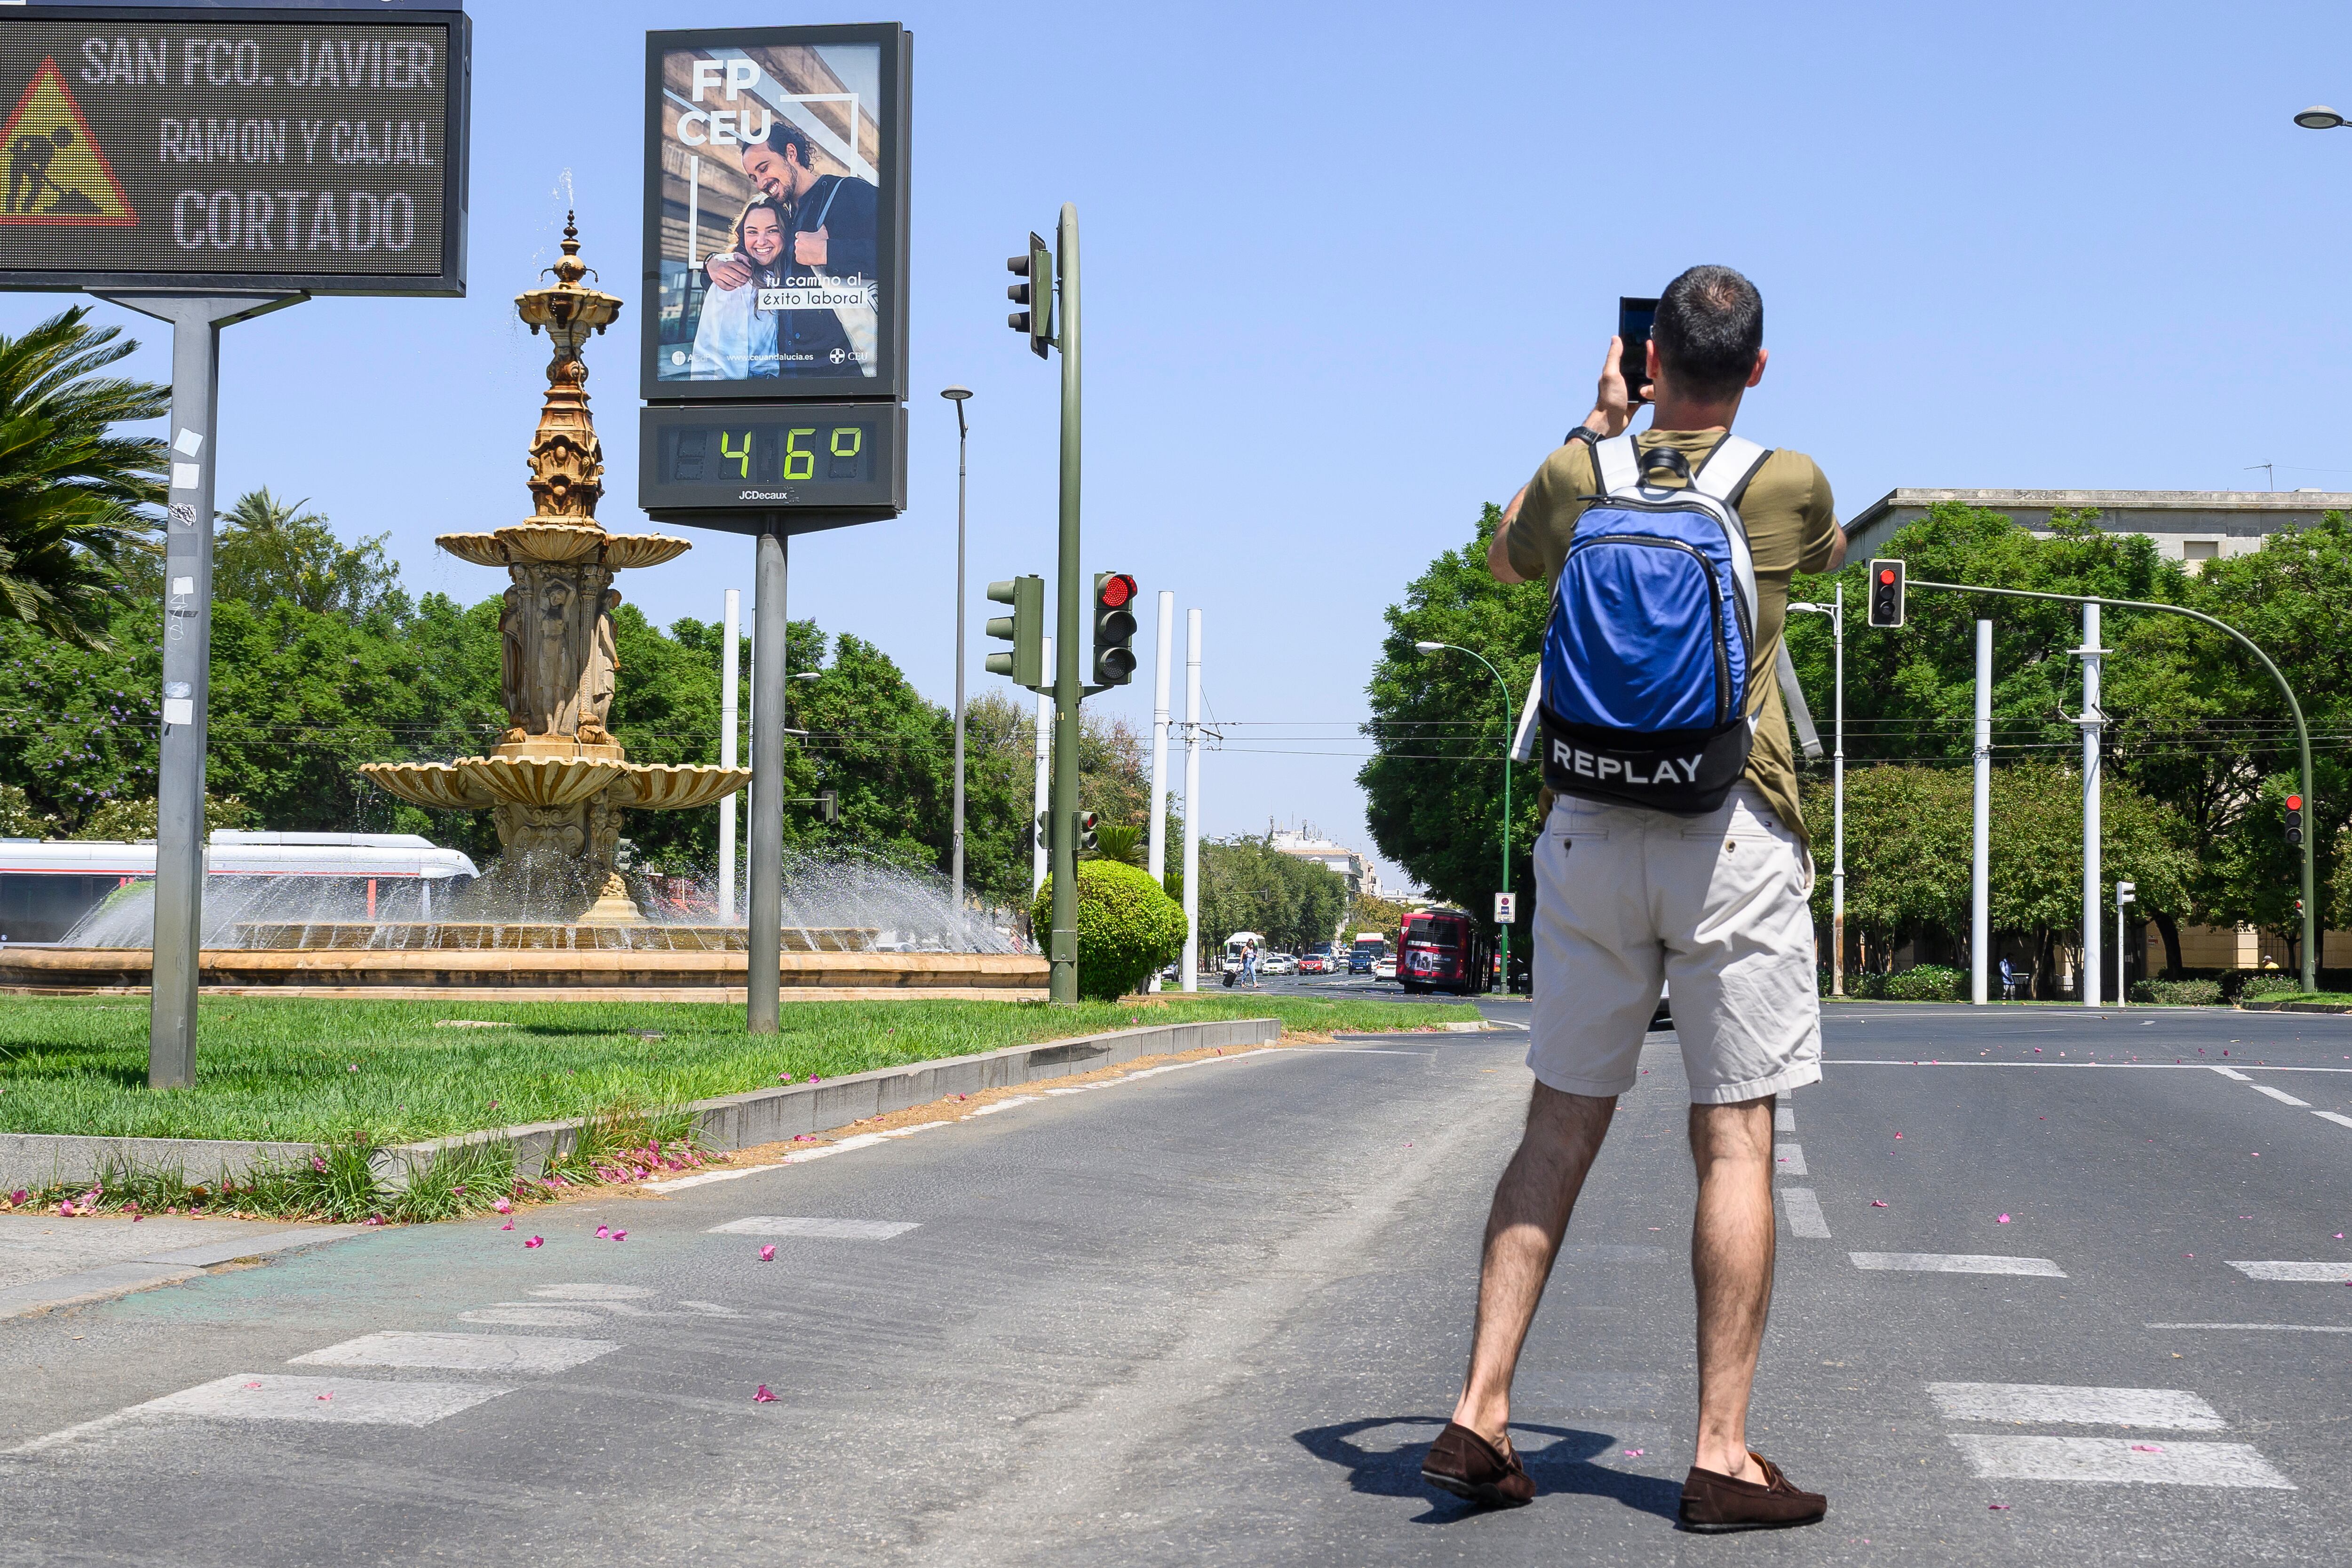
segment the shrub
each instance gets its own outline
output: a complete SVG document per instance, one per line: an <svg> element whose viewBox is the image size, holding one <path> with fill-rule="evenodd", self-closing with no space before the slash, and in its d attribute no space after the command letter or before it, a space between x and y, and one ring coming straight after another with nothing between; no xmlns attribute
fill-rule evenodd
<svg viewBox="0 0 2352 1568"><path fill-rule="evenodd" d="M2219 1005L2222 1000L2222 988L2219 981L2209 979L2165 980L2157 979L2134 982L2130 994L2132 1001L2159 1005L2195 1006Z"/></svg>
<svg viewBox="0 0 2352 1568"><path fill-rule="evenodd" d="M1113 860L1084 860L1076 867L1079 896L1076 926L1079 994L1086 999L1114 1000L1137 988L1153 972L1181 954L1186 932L1182 910L1146 872ZM1034 928L1042 936L1050 930L1053 884L1050 876L1040 889L1033 911Z"/></svg>
<svg viewBox="0 0 2352 1568"><path fill-rule="evenodd" d="M2249 976L2239 988L2238 999L2244 1001L2261 1000L2298 994L2302 988L2298 978L2282 972L2263 972Z"/></svg>
<svg viewBox="0 0 2352 1568"><path fill-rule="evenodd" d="M1883 1000L1949 1001L1965 998L1968 977L1958 970L1942 965L1922 964L1886 977L1874 994Z"/></svg>

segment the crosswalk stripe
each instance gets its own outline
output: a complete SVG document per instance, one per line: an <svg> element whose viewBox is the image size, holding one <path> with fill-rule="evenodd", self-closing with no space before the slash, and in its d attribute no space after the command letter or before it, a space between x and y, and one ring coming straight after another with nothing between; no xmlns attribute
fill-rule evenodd
<svg viewBox="0 0 2352 1568"><path fill-rule="evenodd" d="M420 1427L512 1391L506 1386L313 1377L276 1374L237 1373L52 1433L10 1450L21 1454L40 1452L109 1429L161 1418L269 1420L311 1424L382 1425Z"/></svg>
<svg viewBox="0 0 2352 1568"><path fill-rule="evenodd" d="M1776 1175L1807 1176L1809 1173L1801 1145L1794 1143L1783 1143L1776 1145Z"/></svg>
<svg viewBox="0 0 2352 1568"><path fill-rule="evenodd" d="M2112 1483L2146 1483L2230 1488L2298 1490L2249 1444L2208 1442L2135 1444L2131 1439L1948 1434L1948 1439L1969 1460L1978 1479Z"/></svg>
<svg viewBox="0 0 2352 1568"><path fill-rule="evenodd" d="M1785 1104L1775 1107L1775 1132L1791 1132L1796 1131L1792 1107Z"/></svg>
<svg viewBox="0 0 2352 1568"><path fill-rule="evenodd" d="M2256 1092L2293 1107L2309 1109L2309 1103L2286 1092L2265 1084L2255 1083L2251 1085Z"/></svg>
<svg viewBox="0 0 2352 1568"><path fill-rule="evenodd" d="M2211 1406L2197 1395L2185 1390L1979 1383L1936 1382L1926 1386L1939 1413L1946 1420L2096 1424L2178 1430L2221 1430L2228 1425Z"/></svg>
<svg viewBox="0 0 2352 1568"><path fill-rule="evenodd" d="M2321 1118L2348 1128L2352 1128L2352 1117L2338 1113L2327 1111L2314 1111L2314 1114Z"/></svg>
<svg viewBox="0 0 2352 1568"><path fill-rule="evenodd" d="M708 1233L771 1235L822 1239L887 1240L918 1228L920 1222L898 1222L843 1218L751 1216L710 1227Z"/></svg>
<svg viewBox="0 0 2352 1568"><path fill-rule="evenodd" d="M1853 1252L1849 1255L1855 1266L1865 1270L1883 1270L1970 1273L2067 1278L2066 1274L2053 1261L2046 1259L1986 1255L1952 1255L1881 1252Z"/></svg>
<svg viewBox="0 0 2352 1568"><path fill-rule="evenodd" d="M501 1373L556 1372L568 1369L621 1349L617 1342L551 1336L520 1336L440 1333L381 1332L349 1340L291 1358L289 1364L418 1367Z"/></svg>
<svg viewBox="0 0 2352 1568"><path fill-rule="evenodd" d="M1806 1239L1830 1239L1832 1234L1815 1192L1811 1188L1791 1187L1780 1189L1790 1229L1794 1236Z"/></svg>
<svg viewBox="0 0 2352 1568"><path fill-rule="evenodd" d="M2278 1260L2262 1261L2230 1260L2230 1266L2252 1280L2272 1281L2352 1283L2352 1262Z"/></svg>

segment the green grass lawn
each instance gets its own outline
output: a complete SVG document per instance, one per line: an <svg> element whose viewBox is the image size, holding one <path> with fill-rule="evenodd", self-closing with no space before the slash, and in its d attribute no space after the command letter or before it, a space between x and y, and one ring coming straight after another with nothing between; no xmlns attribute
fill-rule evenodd
<svg viewBox="0 0 2352 1568"><path fill-rule="evenodd" d="M1477 1018L1471 1006L1222 995L1143 1005L941 1001L787 1003L778 1036L747 1036L740 1004L524 1003L227 998L202 1001L196 1087L157 1092L146 1088L148 1005L144 998L0 998L0 1132L395 1144L521 1123L650 1112L815 1074L826 1077L1152 1022L1278 1017L1289 1031L1395 1030ZM436 1027L463 1018L508 1027Z"/></svg>

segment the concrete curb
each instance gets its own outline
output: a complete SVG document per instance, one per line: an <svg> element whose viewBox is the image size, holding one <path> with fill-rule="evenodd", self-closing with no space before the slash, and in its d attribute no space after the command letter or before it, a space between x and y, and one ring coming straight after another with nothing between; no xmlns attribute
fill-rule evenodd
<svg viewBox="0 0 2352 1568"><path fill-rule="evenodd" d="M2252 1011L2279 1011L2320 1014L2342 1014L2352 1013L2352 1005L2301 1002L2292 1000L2243 1002L2236 1004L2237 1010Z"/></svg>
<svg viewBox="0 0 2352 1568"><path fill-rule="evenodd" d="M772 1143L958 1093L1081 1073L1146 1056L1271 1043L1282 1035L1279 1019L1256 1018L1148 1026L880 1069L812 1084L777 1086L691 1103L704 1145L724 1151ZM88 1181L110 1166L241 1178L257 1166L290 1164L311 1156L311 1144L16 1134L0 1135L0 1188ZM500 1144L514 1146L519 1174L535 1176L575 1145L583 1123L563 1121L513 1125L381 1149L371 1159L378 1181L396 1192L446 1151Z"/></svg>
<svg viewBox="0 0 2352 1568"><path fill-rule="evenodd" d="M340 1225L265 1230L251 1238L210 1241L0 1290L0 1320L33 1315L59 1307L100 1301L189 1279L217 1264L305 1249L336 1241L364 1231L365 1226Z"/></svg>

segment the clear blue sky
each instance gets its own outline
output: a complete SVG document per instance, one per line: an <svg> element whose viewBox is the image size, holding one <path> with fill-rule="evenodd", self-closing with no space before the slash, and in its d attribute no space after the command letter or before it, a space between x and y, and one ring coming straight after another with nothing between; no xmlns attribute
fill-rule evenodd
<svg viewBox="0 0 2352 1568"><path fill-rule="evenodd" d="M1387 606L1437 549L1462 542L1481 502L1506 497L1583 412L1619 293L1651 293L1691 262L1738 265L1762 287L1773 363L1740 428L1821 460L1848 517L1895 485L2259 489L2273 461L2280 486L2352 489L2342 246L2352 193L2352 131L2301 131L2288 117L2314 100L2352 110L2352 14L2320 5L2078 6L842 6L813 4L792 21L902 20L915 31L912 507L904 518L795 542L791 609L879 643L936 698L951 692L955 442L940 385L972 386L972 685L985 580L1053 567L1055 373L1003 328L1003 257L1074 200L1085 225L1088 570L1120 569L1206 612L1208 694L1229 745L1204 766L1203 824L1219 834L1305 818L1365 848L1354 725ZM229 331L222 370L221 498L258 484L314 501L347 534L386 532L413 587L484 598L496 576L436 552L431 538L527 516L522 457L546 350L514 321L509 300L551 260L571 189L591 260L630 308L590 358L609 467L608 527L634 528L642 31L724 17L631 0L574 0L562 7L476 4L471 297L462 301L319 300ZM721 588L748 580L749 543L701 533L692 555L621 583L653 618L716 617ZM1148 723L1150 616L1144 671L1107 706ZM166 376L157 325L100 306L151 342L136 367ZM16 330L62 300L0 299L0 329Z"/></svg>

